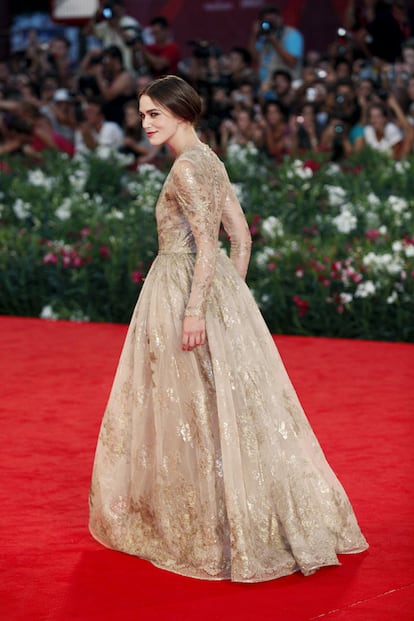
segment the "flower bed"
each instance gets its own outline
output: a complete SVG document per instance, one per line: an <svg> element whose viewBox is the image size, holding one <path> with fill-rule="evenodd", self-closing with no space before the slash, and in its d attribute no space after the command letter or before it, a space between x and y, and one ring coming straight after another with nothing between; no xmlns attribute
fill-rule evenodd
<svg viewBox="0 0 414 621"><path fill-rule="evenodd" d="M373 152L364 152L355 159L339 165L318 160L290 160L277 167L252 149L235 147L229 149L226 165L249 221L254 242L248 282L272 332L405 341L414 341L414 159L396 163ZM29 167L14 161L0 171L0 313L82 320L128 322L145 274L157 252L154 206L166 173L148 165L133 173L116 159L104 160L92 157L79 162L54 154L45 159L41 168ZM228 246L224 233L220 236L224 247Z"/></svg>

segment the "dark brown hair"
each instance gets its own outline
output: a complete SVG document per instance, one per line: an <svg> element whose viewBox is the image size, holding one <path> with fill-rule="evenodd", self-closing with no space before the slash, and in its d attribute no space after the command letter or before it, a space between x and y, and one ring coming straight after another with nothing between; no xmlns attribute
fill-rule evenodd
<svg viewBox="0 0 414 621"><path fill-rule="evenodd" d="M199 119L202 109L202 102L200 97L193 87L180 77L173 75L167 75L151 82L140 91L138 98L140 99L142 95L146 95L159 104L172 112L176 117L188 121L194 125Z"/></svg>

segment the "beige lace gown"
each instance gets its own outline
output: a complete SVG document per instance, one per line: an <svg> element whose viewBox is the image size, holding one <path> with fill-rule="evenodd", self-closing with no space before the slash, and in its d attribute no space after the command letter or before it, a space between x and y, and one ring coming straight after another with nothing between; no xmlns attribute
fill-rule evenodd
<svg viewBox="0 0 414 621"><path fill-rule="evenodd" d="M307 575L322 566L339 564L337 553L358 553L367 547L347 496L327 462L307 420L266 325L243 279L250 252L250 238L241 207L234 195L223 165L206 145L188 149L177 158L164 185L156 207L160 251L147 276L131 320L98 439L90 493L90 531L105 546L147 559L161 568L196 578L253 582L277 578L299 570ZM180 349L183 315L205 316L208 343L189 352ZM217 248L220 221L231 238L230 258Z"/></svg>

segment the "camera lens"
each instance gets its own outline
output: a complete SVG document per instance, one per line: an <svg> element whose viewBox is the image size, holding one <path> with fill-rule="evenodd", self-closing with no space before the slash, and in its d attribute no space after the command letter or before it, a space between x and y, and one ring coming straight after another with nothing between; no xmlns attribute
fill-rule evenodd
<svg viewBox="0 0 414 621"><path fill-rule="evenodd" d="M263 33L267 33L271 31L271 26L270 22L264 21L261 24L261 30Z"/></svg>

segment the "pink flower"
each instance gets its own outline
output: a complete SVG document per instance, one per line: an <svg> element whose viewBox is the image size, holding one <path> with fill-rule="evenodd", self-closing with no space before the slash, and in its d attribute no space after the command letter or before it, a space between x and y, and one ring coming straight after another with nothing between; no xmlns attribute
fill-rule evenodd
<svg viewBox="0 0 414 621"><path fill-rule="evenodd" d="M321 165L320 163L314 160L310 159L303 162L303 168L308 168L314 172L315 172L320 169Z"/></svg>
<svg viewBox="0 0 414 621"><path fill-rule="evenodd" d="M274 271L276 268L276 264L273 262L269 262L267 267L268 267L269 272L270 271Z"/></svg>
<svg viewBox="0 0 414 621"><path fill-rule="evenodd" d="M307 314L309 307L309 303L305 300L301 299L299 296L295 295L293 298L293 300L297 308L299 316L304 316Z"/></svg>
<svg viewBox="0 0 414 621"><path fill-rule="evenodd" d="M72 265L75 267L80 267L83 265L83 261L82 258L74 253L72 257Z"/></svg>
<svg viewBox="0 0 414 621"><path fill-rule="evenodd" d="M139 271L133 271L131 274L131 280L134 284L138 284L143 281L143 274Z"/></svg>
<svg viewBox="0 0 414 621"><path fill-rule="evenodd" d="M90 233L90 229L89 227L85 227L79 232L80 237L87 237Z"/></svg>
<svg viewBox="0 0 414 621"><path fill-rule="evenodd" d="M58 258L55 253L49 252L43 258L43 263L46 264L56 264L58 260Z"/></svg>
<svg viewBox="0 0 414 621"><path fill-rule="evenodd" d="M372 241L378 238L380 234L379 231L375 229L371 229L366 231L365 234L366 239Z"/></svg>
<svg viewBox="0 0 414 621"><path fill-rule="evenodd" d="M105 246L101 246L99 249L99 252L103 258L107 259L110 257L110 253L109 249Z"/></svg>

